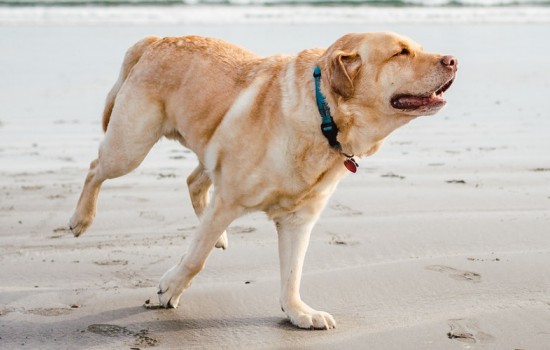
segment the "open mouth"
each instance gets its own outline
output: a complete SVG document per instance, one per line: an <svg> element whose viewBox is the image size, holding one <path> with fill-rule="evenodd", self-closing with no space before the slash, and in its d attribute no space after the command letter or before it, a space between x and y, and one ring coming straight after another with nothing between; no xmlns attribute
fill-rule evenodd
<svg viewBox="0 0 550 350"><path fill-rule="evenodd" d="M454 77L448 81L442 85L436 90L431 93L426 95L422 95L400 94L392 97L391 102L392 107L397 109L404 110L429 109L441 107L447 103L444 96L444 92L448 90L454 81Z"/></svg>

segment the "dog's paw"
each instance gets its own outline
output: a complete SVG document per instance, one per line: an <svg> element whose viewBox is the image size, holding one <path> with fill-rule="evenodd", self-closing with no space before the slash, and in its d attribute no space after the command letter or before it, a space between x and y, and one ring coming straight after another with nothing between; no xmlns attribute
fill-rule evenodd
<svg viewBox="0 0 550 350"><path fill-rule="evenodd" d="M71 218L68 224L70 230L76 238L77 237L78 237L84 233L90 225L92 221L93 220L85 220L79 219L77 213L75 213Z"/></svg>
<svg viewBox="0 0 550 350"><path fill-rule="evenodd" d="M183 282L178 264L166 272L161 279L159 285L158 296L160 305L165 308L178 308L179 300L184 290Z"/></svg>
<svg viewBox="0 0 550 350"><path fill-rule="evenodd" d="M284 309L292 324L300 328L307 329L322 329L326 330L331 329L336 327L336 323L333 317L329 313L315 310L304 304L297 307Z"/></svg>
<svg viewBox="0 0 550 350"><path fill-rule="evenodd" d="M218 240L215 245L216 248L221 248L222 250L226 250L228 247L228 240L227 233L228 232L224 231Z"/></svg>

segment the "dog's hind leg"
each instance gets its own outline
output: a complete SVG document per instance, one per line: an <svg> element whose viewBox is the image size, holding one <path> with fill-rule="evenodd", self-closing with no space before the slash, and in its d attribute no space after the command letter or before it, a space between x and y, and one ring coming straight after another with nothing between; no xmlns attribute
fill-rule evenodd
<svg viewBox="0 0 550 350"><path fill-rule="evenodd" d="M131 94L119 94L116 105L114 107L105 137L99 148L98 158L91 163L76 209L69 223L69 227L75 236L80 236L91 224L95 216L97 199L102 183L106 180L122 176L137 168L152 147L160 139L163 117L162 108L146 100L146 96L141 95L133 90Z"/></svg>
<svg viewBox="0 0 550 350"><path fill-rule="evenodd" d="M212 184L211 180L205 170L204 166L200 162L199 164L192 173L188 176L187 181L189 192L194 210L198 218L202 220L202 215L210 200L209 191ZM224 250L228 248L228 240L227 233L225 230L216 243L215 247L220 248Z"/></svg>
<svg viewBox="0 0 550 350"><path fill-rule="evenodd" d="M167 271L161 279L158 292L160 304L167 308L175 308L179 305L179 300L184 290L190 286L193 279L203 268L210 253L223 232L230 223L244 212L243 208L227 203L218 196L214 195L212 199L204 211L200 225L195 234L194 239L188 252L177 265Z"/></svg>
<svg viewBox="0 0 550 350"><path fill-rule="evenodd" d="M309 241L311 231L318 215L303 211L276 220L278 235L281 276L281 293L280 300L282 309L287 315L292 323L300 328L313 329L327 329L334 328L336 324L334 318L329 314L325 312L315 310L302 301L300 295L300 284L303 264Z"/></svg>

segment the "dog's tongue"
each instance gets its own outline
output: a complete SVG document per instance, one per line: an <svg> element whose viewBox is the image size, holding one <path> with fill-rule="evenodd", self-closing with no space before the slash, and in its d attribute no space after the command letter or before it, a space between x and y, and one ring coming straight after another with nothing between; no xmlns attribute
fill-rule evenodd
<svg viewBox="0 0 550 350"><path fill-rule="evenodd" d="M409 95L410 96L405 96L401 97L395 101L395 103L399 108L403 108L408 109L421 107L429 104L432 98L428 97L420 97Z"/></svg>
<svg viewBox="0 0 550 350"><path fill-rule="evenodd" d="M435 104L445 101L442 97L434 94L430 95L432 96L424 97L409 95L405 95L400 97L393 101L394 107L402 109L414 109L433 104Z"/></svg>
<svg viewBox="0 0 550 350"><path fill-rule="evenodd" d="M403 97L399 99L399 104L405 107L420 107L426 105L430 102L430 98L429 97L425 97L407 96L408 97Z"/></svg>

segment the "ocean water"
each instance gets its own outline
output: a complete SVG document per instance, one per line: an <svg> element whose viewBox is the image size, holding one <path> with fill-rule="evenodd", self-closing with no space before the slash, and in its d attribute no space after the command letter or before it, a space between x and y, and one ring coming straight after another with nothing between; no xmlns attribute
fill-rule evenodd
<svg viewBox="0 0 550 350"><path fill-rule="evenodd" d="M153 25L212 24L216 25L227 24L304 24L399 23L418 24L429 23L442 25L455 24L486 24L490 23L513 24L550 24L550 6L392 6L314 6L307 4L300 4L272 6L264 5L217 5L213 4L189 5L164 5L160 4L139 6L131 5L98 5L96 1L94 5L72 6L65 5L47 6L0 6L0 26L23 25L101 25L110 24Z"/></svg>
<svg viewBox="0 0 550 350"><path fill-rule="evenodd" d="M0 26L13 25L74 25L119 24L213 24L266 23L300 24L339 23L434 23L439 24L462 23L527 23L550 24L550 0L344 0L340 1L336 0L0 0Z"/></svg>
<svg viewBox="0 0 550 350"><path fill-rule="evenodd" d="M353 5L358 6L363 5L387 7L402 7L406 6L427 7L457 7L472 6L493 7L512 6L516 7L529 6L550 6L550 0L0 0L0 6L114 6L130 6L135 5L162 6L187 5L234 5L238 6L249 5L266 5L270 6L283 5L328 5L332 6L343 5Z"/></svg>

